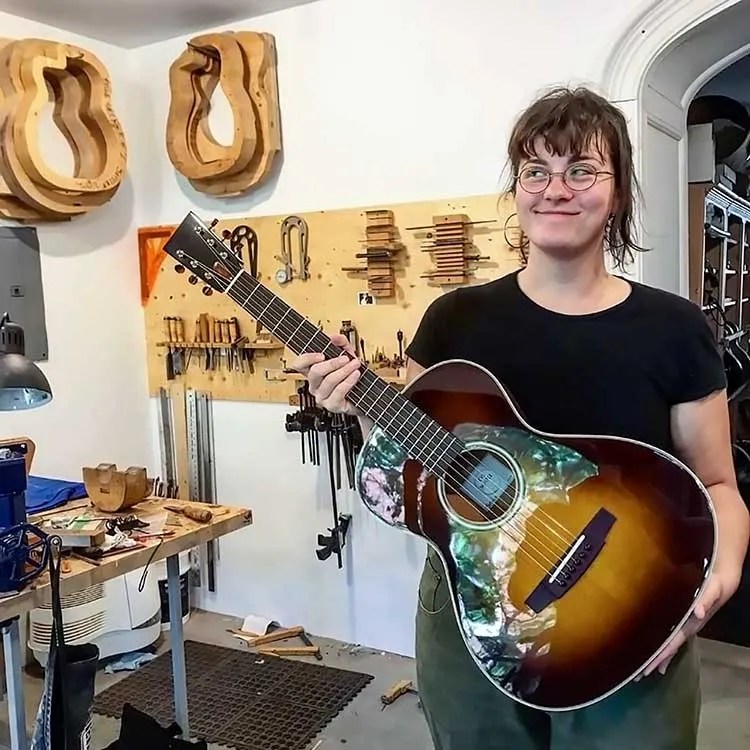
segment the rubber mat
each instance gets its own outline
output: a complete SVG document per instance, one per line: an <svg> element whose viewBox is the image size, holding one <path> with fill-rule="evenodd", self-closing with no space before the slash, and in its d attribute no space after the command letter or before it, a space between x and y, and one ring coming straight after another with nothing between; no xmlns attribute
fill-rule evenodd
<svg viewBox="0 0 750 750"><path fill-rule="evenodd" d="M190 731L193 737L243 750L305 750L316 735L373 679L372 675L314 664L298 660L268 656L187 640L185 645ZM94 702L94 712L119 719L125 702L129 702L164 725L174 722L171 652L166 652L97 695Z"/></svg>

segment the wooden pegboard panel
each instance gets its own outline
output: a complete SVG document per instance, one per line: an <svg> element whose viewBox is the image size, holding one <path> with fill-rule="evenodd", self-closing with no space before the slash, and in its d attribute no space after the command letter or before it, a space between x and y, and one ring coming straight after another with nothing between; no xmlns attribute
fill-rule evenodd
<svg viewBox="0 0 750 750"><path fill-rule="evenodd" d="M231 233L239 227L249 227L252 242L242 244L243 262L251 270L250 245L255 246L258 279L288 304L328 332L339 332L343 321L351 321L370 361L380 349L391 359L399 352L397 331L403 331L403 347L407 345L428 303L457 284L486 283L519 267L521 257L505 240L504 226L514 210L512 200L491 194L462 198L293 214L291 221L288 215L260 216L220 221L213 231ZM181 318L182 326L171 320L171 335L185 339L177 348L187 347L200 331L229 339L230 325L215 326L213 322L238 318L239 333L251 342L258 340L256 323L227 296L216 293L205 297L200 283L190 284L188 271L177 272L174 261L160 250L174 226L144 227L139 232L143 300L145 307L149 391L153 394L167 384L168 318ZM228 370L227 347L200 346L184 353L190 355L186 371L175 376L185 387L211 391L216 399L287 403L296 383L281 371L293 355L262 331L260 341L251 349L253 370ZM461 214L467 222L459 233L465 254L480 258L464 262L456 256L457 241L452 236L447 258L438 259L434 245L441 235L430 226L448 216L453 226ZM373 240L372 219L376 210L388 219L383 253ZM390 251L393 284L382 282L385 249ZM380 374L399 383L404 373L385 369ZM300 263L300 244L306 240L308 264ZM432 275L441 264L448 263L449 273ZM205 369L213 348L216 369ZM287 268L283 262L285 251L291 256ZM393 294L385 297L382 290L392 288ZM215 217L202 216L208 222Z"/></svg>

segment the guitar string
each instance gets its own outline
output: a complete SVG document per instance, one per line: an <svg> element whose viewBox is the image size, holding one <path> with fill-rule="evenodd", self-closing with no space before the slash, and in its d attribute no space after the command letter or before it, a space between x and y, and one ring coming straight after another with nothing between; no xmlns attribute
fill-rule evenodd
<svg viewBox="0 0 750 750"><path fill-rule="evenodd" d="M269 309L278 298L269 290L266 290L262 285L258 284L253 289L241 276L237 283L229 291L229 296L232 296L230 292L233 292L235 287L242 285L247 293L247 296L243 302L236 300L243 308L253 297L254 294L260 290L266 291L265 292L272 297L263 311ZM462 468L476 469L477 465L464 458L461 458L462 454L459 453L454 459L455 463L459 464L460 457L464 465ZM538 510L539 514L553 521L561 528L568 532L559 522L539 507ZM293 331L286 331L287 336L291 334L290 342L297 330L299 330L305 323L312 325L309 321L303 318L302 323ZM562 548L559 552L545 545L548 551L558 555L558 558L564 554L566 549ZM485 515L481 509L477 507L478 512L486 521L491 522L498 520ZM456 494L461 495L460 487L457 487L446 481L447 486L456 492ZM282 316L272 328L280 329L285 316ZM325 337L325 335L319 328L315 328L315 335L311 338L309 343L311 343L319 333ZM544 563L552 566L557 564L557 560L547 560L543 557ZM467 479L467 485L471 487L472 483L476 489L480 488L473 482L469 476ZM500 493L501 497L513 499L513 496L503 491ZM545 522L544 524L550 532L553 532L552 526ZM323 349L336 345L329 341ZM559 533L554 532L563 542L567 542ZM571 536L568 544L571 543L575 540L575 536ZM543 537L539 537L536 541L545 541ZM294 312L289 307L285 315L289 312ZM520 529L515 529L521 533L524 534L524 531ZM505 525L509 527L511 523L510 521ZM525 534L525 538L533 535ZM371 405L375 403L377 399L373 400ZM515 541L521 542L520 540L516 539ZM542 551L537 548L537 552ZM364 369L368 369L366 365ZM510 503L508 507L510 508Z"/></svg>
<svg viewBox="0 0 750 750"><path fill-rule="evenodd" d="M257 285L248 295L243 302L236 300L239 303L244 307L252 298L255 293L259 290L264 290L271 296L271 299L264 310L269 309L278 298L269 291L271 290L266 290L261 285ZM304 317L302 323L293 331L286 331L288 336L291 332L290 342L297 330L298 330L306 323L310 324ZM547 514L543 509L539 509L540 515L545 516L556 523L561 528L565 530L558 521ZM493 519L483 513L481 509L477 507L477 511L488 523L498 519ZM566 552L565 548L558 551L547 547L547 550L558 556L558 558ZM465 466L475 470L477 468L476 464L473 464L465 459L462 459ZM325 336L320 329L316 328L316 332L310 340L305 346L312 342L319 333L325 337ZM445 483L459 495L461 495L460 488L456 487L450 483ZM273 328L280 329L285 316L282 316ZM559 533L555 532L558 537L568 544L573 542L575 538L572 535L568 543ZM503 491L501 494L502 497L512 498L512 496ZM470 478L467 478L467 483L469 487L473 484ZM323 349L327 348L334 345L329 341ZM554 562L546 560L544 562L554 565L556 561ZM549 525L545 523L549 531L554 531ZM458 458L462 455L460 454L453 459L458 463ZM378 399L374 399L370 405L376 404L377 400ZM521 529L517 529L520 533L524 533ZM288 308L287 313L291 311L291 308ZM473 485L478 489L480 488L476 485ZM507 525L511 525L509 521ZM247 286L244 290L247 291ZM232 290L230 290L230 297Z"/></svg>
<svg viewBox="0 0 750 750"><path fill-rule="evenodd" d="M537 536L518 527L511 518L500 531L505 533L523 549L523 542L527 540L530 542L537 542L537 545L531 544L535 552L541 556L542 564L529 552L526 554L546 573L554 567L559 564L560 558L564 556L566 550L569 544L557 551L546 542L553 540L547 540L541 535ZM244 307L249 301L257 289L263 288L259 286L240 304ZM490 522L498 519L492 519L484 514L480 508L477 508L477 512L486 520ZM291 332L290 342L295 332L307 322L303 319L302 323L297 328L294 332L286 331L288 336ZM280 330L284 319L280 318L276 325L271 328ZM458 488L452 486L450 482L446 481L448 487L455 490L457 495L462 495ZM509 528L521 534L521 538L517 537L510 533ZM267 309L271 307L276 298L274 296L265 308ZM308 343L312 343L319 332L316 328L316 332ZM543 510L539 509L539 514L551 518ZM545 554L545 550L553 555L553 559L549 559ZM477 468L468 463L464 459L464 463L471 468ZM330 340L323 349L333 345ZM467 478L467 483L470 487L472 483L470 478ZM545 524L549 531L553 531L549 524ZM544 550L539 547L539 541L543 545ZM558 532L554 532L558 537L562 539ZM369 390L363 395L368 395ZM500 495L505 496L505 491ZM455 461L458 457L457 455L453 460ZM551 519L559 524L555 519ZM372 403L376 403L376 399Z"/></svg>

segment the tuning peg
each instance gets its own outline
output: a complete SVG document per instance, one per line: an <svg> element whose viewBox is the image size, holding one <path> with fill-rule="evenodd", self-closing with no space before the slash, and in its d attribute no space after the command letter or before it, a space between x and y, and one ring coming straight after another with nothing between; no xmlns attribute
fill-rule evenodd
<svg viewBox="0 0 750 750"><path fill-rule="evenodd" d="M188 283L192 284L190 285L195 285L199 280L197 276L191 274L188 278Z"/></svg>
<svg viewBox="0 0 750 750"><path fill-rule="evenodd" d="M185 271L185 267L181 264L176 264L175 266L175 270L176 272L181 274L182 273Z"/></svg>
<svg viewBox="0 0 750 750"><path fill-rule="evenodd" d="M202 293L206 296L211 296L213 293L213 289L209 286L204 286L202 290Z"/></svg>
<svg viewBox="0 0 750 750"><path fill-rule="evenodd" d="M213 229L219 222L219 220L215 218L215 219L212 220L209 226L209 229L213 230Z"/></svg>

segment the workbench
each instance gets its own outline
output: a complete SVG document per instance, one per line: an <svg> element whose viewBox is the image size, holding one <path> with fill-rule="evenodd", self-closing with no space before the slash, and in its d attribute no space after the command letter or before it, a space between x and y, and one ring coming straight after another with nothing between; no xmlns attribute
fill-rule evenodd
<svg viewBox="0 0 750 750"><path fill-rule="evenodd" d="M66 569L61 576L61 596L72 593L145 567L166 558L175 713L175 719L182 729L184 738L190 737L180 587L179 554L242 528L252 523L252 513L249 509L217 505L191 504L210 509L215 514L211 522L201 523L169 510L171 535L142 541L144 546L103 557L96 564L77 557L66 557ZM50 600L49 575L46 571L19 593L0 599L0 624L4 649L11 745L12 750L27 750L29 746L23 695L22 672L22 651L19 633L19 617ZM164 503L181 504L178 500L150 498L127 509L122 513L147 516L163 509ZM46 513L29 516L29 523L36 524L55 515L70 515L72 511L85 512L89 500L80 500ZM97 511L97 516L108 515Z"/></svg>

